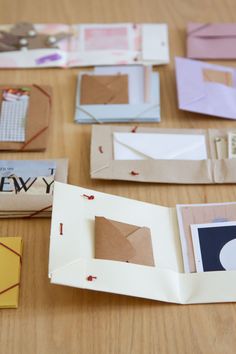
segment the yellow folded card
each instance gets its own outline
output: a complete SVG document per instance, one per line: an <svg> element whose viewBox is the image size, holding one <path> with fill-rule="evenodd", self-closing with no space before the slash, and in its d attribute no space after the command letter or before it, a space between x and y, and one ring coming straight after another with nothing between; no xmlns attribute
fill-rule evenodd
<svg viewBox="0 0 236 354"><path fill-rule="evenodd" d="M21 263L22 247L22 237L0 237L0 308L17 308L18 306L19 291L20 281Z"/></svg>

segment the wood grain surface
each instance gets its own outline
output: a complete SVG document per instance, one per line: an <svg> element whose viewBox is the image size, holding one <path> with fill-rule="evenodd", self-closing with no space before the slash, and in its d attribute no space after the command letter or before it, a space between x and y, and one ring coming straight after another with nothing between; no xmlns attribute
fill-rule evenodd
<svg viewBox="0 0 236 354"><path fill-rule="evenodd" d="M0 220L1 236L22 236L24 241L23 266L19 310L0 310L0 354L137 354L190 354L230 354L236 352L236 304L186 305L178 305L110 294L89 291L60 286L50 285L47 274L50 219L39 220ZM167 22L169 26L171 61L170 65L159 68L161 80L161 101L162 123L150 126L182 128L211 128L236 127L236 122L182 111L177 109L176 87L174 71L174 56L185 56L185 26L188 21L211 22L236 22L236 0L61 0L0 0L0 23L6 24L21 21L65 23L114 22ZM177 203L194 203L232 201L236 200L236 185L203 186L147 184L115 181L92 181L89 176L90 125L75 125L73 121L77 69L59 69L23 70L0 70L0 83L28 84L35 83L52 85L54 91L53 100L53 112L48 149L45 153L1 153L1 159L40 158L51 158L68 157L70 161L69 174L69 183L113 194L168 206L173 206ZM236 61L217 62L236 67Z"/></svg>

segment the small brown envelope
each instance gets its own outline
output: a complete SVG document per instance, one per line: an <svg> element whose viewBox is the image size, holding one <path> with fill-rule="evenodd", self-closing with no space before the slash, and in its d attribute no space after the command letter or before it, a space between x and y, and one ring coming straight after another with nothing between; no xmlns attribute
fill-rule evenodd
<svg viewBox="0 0 236 354"><path fill-rule="evenodd" d="M26 138L25 142L0 142L0 150L30 151L38 151L45 150L46 148L48 136L48 131L50 115L51 107L51 96L52 94L51 87L47 86L39 85L0 85L0 106L1 106L3 90L7 88L14 88L29 87L30 89L29 105L26 120Z"/></svg>
<svg viewBox="0 0 236 354"><path fill-rule="evenodd" d="M83 74L81 82L81 90L80 103L81 105L104 104L129 104L128 91L128 75L101 75L91 75Z"/></svg>
<svg viewBox="0 0 236 354"><path fill-rule="evenodd" d="M146 227L141 227L111 220L104 217L95 217L95 258L133 263L142 265L153 266L155 265L153 255L152 245L150 229Z"/></svg>

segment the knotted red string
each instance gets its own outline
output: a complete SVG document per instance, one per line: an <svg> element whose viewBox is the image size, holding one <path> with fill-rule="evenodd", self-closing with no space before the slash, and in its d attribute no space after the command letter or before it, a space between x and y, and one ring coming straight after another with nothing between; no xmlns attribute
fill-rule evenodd
<svg viewBox="0 0 236 354"><path fill-rule="evenodd" d="M134 171L132 171L129 173L133 176L135 176L139 175L139 173Z"/></svg>
<svg viewBox="0 0 236 354"><path fill-rule="evenodd" d="M87 281L92 281L98 278L95 276L90 275L87 277Z"/></svg>
<svg viewBox="0 0 236 354"><path fill-rule="evenodd" d="M98 149L100 153L103 153L103 147L101 146L100 145Z"/></svg>
<svg viewBox="0 0 236 354"><path fill-rule="evenodd" d="M93 195L89 195L83 194L82 196L88 199L89 200L93 200L95 197Z"/></svg>
<svg viewBox="0 0 236 354"><path fill-rule="evenodd" d="M132 133L136 133L138 126L135 126L131 131Z"/></svg>

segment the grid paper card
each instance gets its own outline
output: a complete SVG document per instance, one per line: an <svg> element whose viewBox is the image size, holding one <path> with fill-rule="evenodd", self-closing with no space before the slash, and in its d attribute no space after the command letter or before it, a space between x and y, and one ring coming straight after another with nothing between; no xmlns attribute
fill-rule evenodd
<svg viewBox="0 0 236 354"><path fill-rule="evenodd" d="M0 122L0 141L4 141L25 142L25 123L29 102L29 90L25 88L21 89L7 89L3 91L3 98L1 107Z"/></svg>

